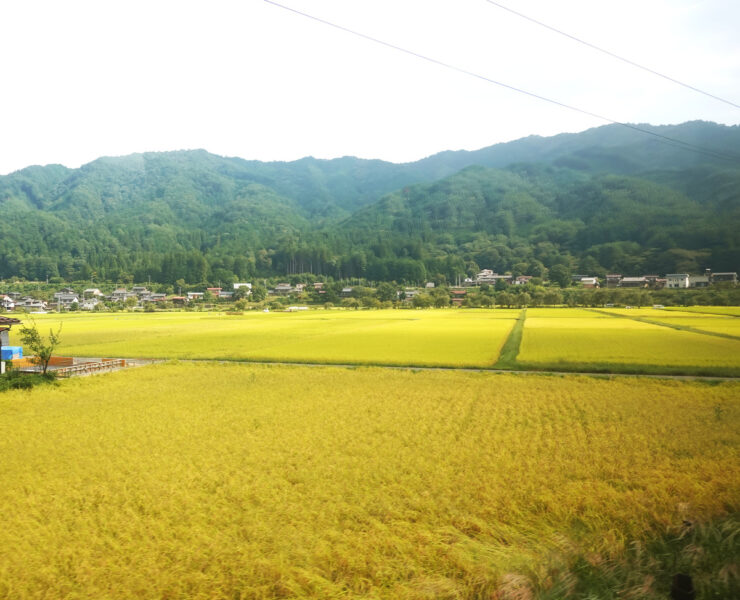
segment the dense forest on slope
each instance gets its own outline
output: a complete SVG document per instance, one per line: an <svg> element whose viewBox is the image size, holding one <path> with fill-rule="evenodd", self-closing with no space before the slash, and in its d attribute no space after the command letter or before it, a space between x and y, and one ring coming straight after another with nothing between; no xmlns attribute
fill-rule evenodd
<svg viewBox="0 0 740 600"><path fill-rule="evenodd" d="M444 152L414 163L400 164L352 158L267 163L215 156L202 150L144 154L100 159L74 170L57 165L31 167L0 178L0 277L5 278L176 282L200 283L304 273L335 277L365 277L372 280L420 281L429 278L454 280L484 268L543 276L556 265L587 274L687 271L736 270L740 261L740 162L689 151L623 127L609 126L545 138L532 137L471 152ZM740 156L740 127L694 122L673 126L643 128L723 153Z"/></svg>

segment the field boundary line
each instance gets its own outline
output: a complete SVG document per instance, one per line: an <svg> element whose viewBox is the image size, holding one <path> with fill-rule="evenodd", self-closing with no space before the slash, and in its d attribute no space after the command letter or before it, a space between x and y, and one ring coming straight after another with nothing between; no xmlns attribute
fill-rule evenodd
<svg viewBox="0 0 740 600"><path fill-rule="evenodd" d="M518 364L517 359L520 349L523 333L524 326L526 319L526 308L523 308L520 313L511 330L509 335L501 348L498 360L494 363L493 368L498 368L506 370L511 369L516 369Z"/></svg>
<svg viewBox="0 0 740 600"><path fill-rule="evenodd" d="M646 317L617 314L611 313L597 309L585 309L590 311L618 318L623 318L664 327L680 331L684 331L739 341L740 337L728 334L697 329L689 326L685 326L657 321Z"/></svg>
<svg viewBox="0 0 740 600"><path fill-rule="evenodd" d="M584 376L600 378L620 378L624 377L681 380L732 381L740 381L740 376L731 375L650 373L629 372L625 373L602 371L564 371L530 368L526 366L518 368L481 367L430 366L412 365L399 365L364 363L330 363L236 359L208 358L195 358L191 359L162 359L156 362L163 364L170 362L197 363L243 364L287 366L319 368L335 368L350 369L371 368L414 371L443 371L506 374L538 375L545 376Z"/></svg>
<svg viewBox="0 0 740 600"><path fill-rule="evenodd" d="M693 313L703 315L707 315L717 317L723 317L740 318L740 315L728 313L720 313L708 311L696 310L689 310L688 307L680 308L682 307L668 307L660 309L669 314L682 311L691 314Z"/></svg>
<svg viewBox="0 0 740 600"><path fill-rule="evenodd" d="M374 363L315 362L292 360L273 360L261 358L230 358L226 357L212 358L205 357L193 358L130 358L121 356L115 358L123 358L132 366L147 366L153 364L162 364L170 362L271 365L301 367L336 367L342 369L356 369L365 368L392 369L414 371L457 371L473 373L518 373L540 375L579 375L591 377L633 377L686 380L692 379L722 381L740 381L740 375L686 370L679 368L660 371L638 370L639 365L629 365L633 370L611 370L612 364L572 364L573 369L568 369L568 363L560 368L556 365L517 362L509 367L498 363L488 366L423 365L411 363L402 364ZM654 366L645 364L645 368ZM737 372L736 368L728 371Z"/></svg>

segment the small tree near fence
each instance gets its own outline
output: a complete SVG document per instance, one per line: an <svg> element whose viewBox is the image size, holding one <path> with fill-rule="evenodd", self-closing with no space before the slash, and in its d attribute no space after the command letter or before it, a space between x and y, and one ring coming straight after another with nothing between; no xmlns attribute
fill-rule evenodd
<svg viewBox="0 0 740 600"><path fill-rule="evenodd" d="M30 325L25 324L20 330L20 336L23 343L34 355L31 361L42 368L43 373L45 375L54 350L60 343L61 324L56 332L50 329L48 339L46 342L39 333L35 322L32 319Z"/></svg>

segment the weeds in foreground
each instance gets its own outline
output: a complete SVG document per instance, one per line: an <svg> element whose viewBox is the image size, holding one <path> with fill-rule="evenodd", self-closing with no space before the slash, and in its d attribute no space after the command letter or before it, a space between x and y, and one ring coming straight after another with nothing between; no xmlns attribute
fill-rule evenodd
<svg viewBox="0 0 740 600"><path fill-rule="evenodd" d="M46 374L32 374L22 373L18 371L10 371L0 376L0 392L18 389L30 389L36 386L51 383L57 380L54 373L47 372Z"/></svg>
<svg viewBox="0 0 740 600"><path fill-rule="evenodd" d="M703 523L695 523L685 520L662 536L648 541L632 541L621 555L610 557L595 553L581 553L571 557L561 568L549 573L531 586L535 597L544 600L552 600L567 597L609 600L620 598L638 598L646 600L663 600L671 597L671 588L681 581L695 590L696 598L740 598L740 545L737 541L740 534L740 520L736 514L729 517Z"/></svg>

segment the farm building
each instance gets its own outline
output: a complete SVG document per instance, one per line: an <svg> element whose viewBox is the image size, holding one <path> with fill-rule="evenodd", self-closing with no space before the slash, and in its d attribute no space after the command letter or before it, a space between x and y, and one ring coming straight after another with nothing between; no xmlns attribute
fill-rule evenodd
<svg viewBox="0 0 740 600"><path fill-rule="evenodd" d="M453 306L462 306L467 294L467 290L461 290L450 290L451 302Z"/></svg>
<svg viewBox="0 0 740 600"><path fill-rule="evenodd" d="M17 319L8 317L0 316L0 373L5 373L5 360L10 360L22 357L22 348L17 346L9 346L9 332L12 326L22 323Z"/></svg>
<svg viewBox="0 0 740 600"><path fill-rule="evenodd" d="M712 283L729 283L733 285L737 285L738 277L736 272L720 272L712 274Z"/></svg>

